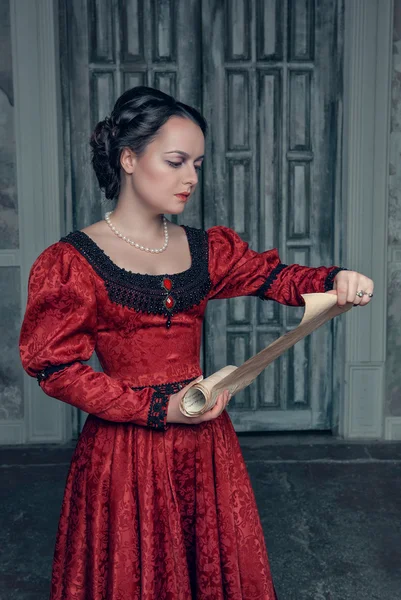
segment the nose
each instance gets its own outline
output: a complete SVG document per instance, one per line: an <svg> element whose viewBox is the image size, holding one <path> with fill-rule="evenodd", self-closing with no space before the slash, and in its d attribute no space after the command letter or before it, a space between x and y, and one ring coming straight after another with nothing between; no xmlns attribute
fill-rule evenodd
<svg viewBox="0 0 401 600"><path fill-rule="evenodd" d="M188 165L188 169L186 171L185 175L184 184L189 184L193 186L197 184L198 180L198 174L196 169L194 165Z"/></svg>

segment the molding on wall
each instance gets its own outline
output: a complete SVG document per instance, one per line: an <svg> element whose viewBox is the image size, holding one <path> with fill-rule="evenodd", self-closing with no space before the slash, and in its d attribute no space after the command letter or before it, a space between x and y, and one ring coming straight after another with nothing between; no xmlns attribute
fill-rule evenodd
<svg viewBox="0 0 401 600"><path fill-rule="evenodd" d="M21 282L21 306L24 313L26 302L29 271L35 259L48 246L59 239L63 212L62 208L63 188L61 120L58 49L58 9L57 0L10 0L10 6L14 88L15 92L15 125L19 214ZM39 387L36 380L24 375L25 428L23 442L63 442L70 439L71 408L56 400L50 400ZM3 426L1 442L8 437Z"/></svg>
<svg viewBox="0 0 401 600"><path fill-rule="evenodd" d="M385 420L385 440L401 441L401 417L387 417Z"/></svg>
<svg viewBox="0 0 401 600"><path fill-rule="evenodd" d="M401 263L401 245L397 245L393 244L395 245L389 245L388 250L388 261L391 263Z"/></svg>
<svg viewBox="0 0 401 600"><path fill-rule="evenodd" d="M382 438L383 432L383 404L382 404L384 384L384 364L362 363L348 365L349 369L348 374L349 389L353 391L352 401L348 402L347 424L348 428L347 438L369 438L378 439Z"/></svg>
<svg viewBox="0 0 401 600"><path fill-rule="evenodd" d="M390 113L393 16L393 0L345 0L344 117L343 192L343 201L346 208L345 266L370 276L375 281L375 296L369 306L362 309L355 309L345 315L345 368L346 378L340 413L340 435L347 437L383 437L383 420L385 396L383 371L386 353L387 226L389 117Z"/></svg>
<svg viewBox="0 0 401 600"><path fill-rule="evenodd" d="M72 437L72 413L73 407L54 398L47 397L39 387L36 379L29 378L27 385L29 392L27 396L28 407L26 427L26 438L28 443L58 443L70 441Z"/></svg>
<svg viewBox="0 0 401 600"><path fill-rule="evenodd" d="M2 249L0 252L0 267L9 267L20 266L20 249Z"/></svg>
<svg viewBox="0 0 401 600"><path fill-rule="evenodd" d="M1 444L5 445L9 445L22 444L25 442L25 428L24 421L20 420L6 420L0 422L0 440Z"/></svg>

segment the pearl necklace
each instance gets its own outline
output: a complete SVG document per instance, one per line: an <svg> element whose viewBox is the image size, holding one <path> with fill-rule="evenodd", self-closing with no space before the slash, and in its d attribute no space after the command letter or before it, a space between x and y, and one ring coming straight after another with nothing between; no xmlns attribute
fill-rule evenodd
<svg viewBox="0 0 401 600"><path fill-rule="evenodd" d="M165 251L167 247L169 239L167 224L167 220L163 214L163 222L164 234L165 242L162 248L156 249L145 247L137 243L125 236L120 232L116 228L110 221L110 215L112 211L110 211L105 213L105 220L113 232L119 237L131 245L141 250L152 253L159 253Z"/></svg>

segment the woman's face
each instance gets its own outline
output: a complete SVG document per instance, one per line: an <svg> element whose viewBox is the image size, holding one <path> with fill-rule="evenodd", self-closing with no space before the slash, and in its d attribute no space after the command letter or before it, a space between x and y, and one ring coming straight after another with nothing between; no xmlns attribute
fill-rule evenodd
<svg viewBox="0 0 401 600"><path fill-rule="evenodd" d="M177 214L183 211L198 182L198 175L202 164L204 153L204 136L199 126L189 119L173 116L160 129L156 137L146 148L144 153L139 158L132 154L132 175L126 182L134 194L137 200L153 209L158 213ZM183 193L189 193L188 198L177 196Z"/></svg>

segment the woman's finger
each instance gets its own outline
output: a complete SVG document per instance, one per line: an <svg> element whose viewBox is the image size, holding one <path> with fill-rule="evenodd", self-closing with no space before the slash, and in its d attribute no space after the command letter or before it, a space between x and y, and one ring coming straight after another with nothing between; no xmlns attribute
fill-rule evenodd
<svg viewBox="0 0 401 600"><path fill-rule="evenodd" d="M211 421L209 420L215 419L220 416L220 415L223 411L225 407L225 393L223 392L224 393L218 395L215 406L211 409L206 412L203 416L203 420L206 421Z"/></svg>
<svg viewBox="0 0 401 600"><path fill-rule="evenodd" d="M362 291L366 293L373 293L373 289L374 285L372 280L364 275L355 271L347 271L345 270L338 273L335 278L335 290L337 294L337 302L341 307L347 303L351 303L355 306L366 305L370 300L369 295L357 296L357 292Z"/></svg>
<svg viewBox="0 0 401 600"><path fill-rule="evenodd" d="M356 282L356 287L355 296L353 302L354 306L363 306L367 304L372 299L368 295L369 293L373 293L373 288L374 286L373 281L366 277L361 275L360 274ZM361 297L356 294L361 291L365 294Z"/></svg>
<svg viewBox="0 0 401 600"><path fill-rule="evenodd" d="M356 294L358 287L358 280L359 278L357 273L353 272L351 272L348 278L347 297L346 299L348 303L352 302L355 304L359 304L360 300L360 299Z"/></svg>
<svg viewBox="0 0 401 600"><path fill-rule="evenodd" d="M218 417L222 409L222 399L220 394L216 399L216 402L214 406L205 413L202 416L202 421L209 421L214 419Z"/></svg>
<svg viewBox="0 0 401 600"><path fill-rule="evenodd" d="M374 285L373 281L368 279L367 282L364 287L359 288L359 289L363 289L365 291L365 295L361 298L360 306L364 306L370 302L372 298L368 294L373 294L374 286Z"/></svg>
<svg viewBox="0 0 401 600"><path fill-rule="evenodd" d="M229 390L225 390L224 395L224 409L226 409L229 403L231 396Z"/></svg>
<svg viewBox="0 0 401 600"><path fill-rule="evenodd" d="M230 390L225 390L223 394L223 408L222 412L226 409L229 403L230 397L231 397L229 391Z"/></svg>
<svg viewBox="0 0 401 600"><path fill-rule="evenodd" d="M340 306L345 305L347 301L347 297L348 287L347 282L341 282L337 287L337 301Z"/></svg>

